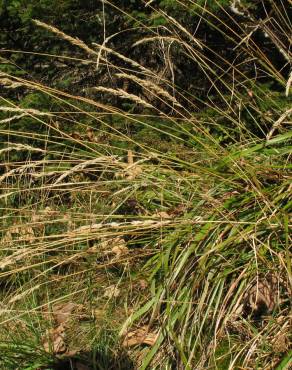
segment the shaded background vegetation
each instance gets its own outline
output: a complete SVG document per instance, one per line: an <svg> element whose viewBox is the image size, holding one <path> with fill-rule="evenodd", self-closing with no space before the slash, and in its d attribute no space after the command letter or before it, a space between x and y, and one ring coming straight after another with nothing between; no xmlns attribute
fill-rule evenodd
<svg viewBox="0 0 292 370"><path fill-rule="evenodd" d="M145 2L139 0L118 2L112 1L62 1L2 0L0 4L0 19L1 71L32 80L71 94L77 94L83 97L94 98L133 113L144 111L140 105L105 92L94 91L94 87L99 86L122 89L140 97L158 109L146 112L157 115L157 110L179 118L187 115L205 112L210 131L225 146L240 139L234 123L240 114L245 120L245 127L259 137L264 137L270 130L279 108L290 101L285 102L280 98L289 76L290 56L285 50L289 50L289 5L287 1L274 2L265 0L235 2L225 1L179 1L169 0ZM114 53L102 52L100 57L88 57L84 51L47 30L34 24L32 19L37 19L56 27L65 33L78 38L89 45L96 43L122 54L148 68L153 74L147 77L175 96L176 100L186 109L181 110L150 94L145 89L129 79L116 77L118 72L125 72L139 77L141 71ZM0 86L3 97L19 102L23 108L39 108L58 111L67 109L60 100L57 104L46 94L25 87L15 90ZM138 138L142 137L158 142L163 150L160 133L130 124L122 127L123 132ZM204 50L198 50L198 55L190 55L187 45L192 34L204 43ZM29 124L33 127L38 126L27 118L19 121L18 127ZM232 87L236 93L230 104L227 97ZM154 118L154 124L163 129L168 125ZM234 127L234 135L226 135L225 128ZM76 132L69 129L67 134L77 136ZM266 121L260 127L257 120ZM188 30L189 36L178 25ZM64 128L71 126L63 121ZM217 111L209 107L218 106ZM116 126L122 128L117 119ZM230 113L227 118L223 111ZM114 145L124 146L114 141ZM98 60L98 68L94 67Z"/></svg>
<svg viewBox="0 0 292 370"><path fill-rule="evenodd" d="M34 25L31 19L38 19L46 23L53 25L69 35L79 38L88 44L95 43L101 44L106 40L106 46L124 54L156 72L160 77L172 80L177 88L187 92L199 107L203 106L206 96L213 99L217 94L212 82L200 64L195 65L182 46L175 43L156 41L134 46L135 42L144 37L170 36L178 36L185 39L186 35L174 27L169 17L173 18L206 45L203 58L213 60L214 78L222 73L227 61L238 66L238 73L247 71L252 81L259 81L278 92L286 82L289 72L289 57L284 51L289 45L289 24L283 21L289 10L288 1L276 3L265 0L234 2L235 12L228 1L178 1L168 0L151 2L148 6L141 0L116 2L103 1L65 1L2 0L0 6L1 42L1 71L10 71L21 76L29 75L36 79L72 92L77 92L85 94L84 89L99 84L115 87L121 83L113 75L117 68L110 63L114 56L108 55L108 63L95 73L91 65L83 59L84 53L68 43L64 43L58 36ZM252 33L249 41L255 51L254 59L237 47L244 34ZM278 82L270 81L268 72L257 58L261 52L266 57L266 65L278 72ZM129 85L128 89L137 93L137 87ZM47 58L41 53L59 56ZM227 24L231 31L226 38ZM266 34L267 29L273 30L274 34ZM131 68L130 64L125 64L120 67ZM240 82L238 76L232 77ZM6 52L2 49L11 50Z"/></svg>

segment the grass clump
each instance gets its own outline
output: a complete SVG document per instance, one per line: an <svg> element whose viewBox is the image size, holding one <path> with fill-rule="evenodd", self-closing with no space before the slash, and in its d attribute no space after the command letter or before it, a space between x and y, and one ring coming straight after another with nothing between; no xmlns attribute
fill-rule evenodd
<svg viewBox="0 0 292 370"><path fill-rule="evenodd" d="M199 3L192 9L203 25L216 29L234 53L221 52L206 40L199 40L181 23L158 6L150 10L165 20L162 34L143 23L143 16L136 20L145 32L134 45L159 41L157 52L164 55L163 63L172 69L172 74L162 74L136 60L105 45L89 45L44 22L34 21L35 25L46 29L65 43L81 49L95 68L105 64L117 79L127 80L130 87L100 86L76 94L11 73L1 72L1 83L8 92L20 89L22 96L1 97L0 198L1 235L0 244L0 366L7 369L78 368L78 361L89 368L119 369L191 369L288 368L291 358L291 307L290 302L292 278L290 245L291 181L291 114L286 60L280 67L268 58L260 36L241 28L238 17L216 2L218 7L214 13ZM171 48L170 32L176 36L174 55L179 55L204 77L204 89L196 94L196 89L176 78L171 52L166 57L164 42ZM253 25L267 36L277 53L281 47L285 55L290 53L285 31L279 40L279 29L267 21ZM240 16L249 22L255 21L248 6ZM276 20L285 17L274 4L272 10Z"/></svg>

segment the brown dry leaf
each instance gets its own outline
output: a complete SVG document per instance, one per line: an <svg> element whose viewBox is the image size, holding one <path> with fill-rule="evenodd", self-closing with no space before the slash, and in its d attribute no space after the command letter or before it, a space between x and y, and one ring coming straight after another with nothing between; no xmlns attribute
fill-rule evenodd
<svg viewBox="0 0 292 370"><path fill-rule="evenodd" d="M24 241L26 241L32 244L33 243L35 239L35 235L33 229L29 226L25 226L27 227L21 228L21 239Z"/></svg>
<svg viewBox="0 0 292 370"><path fill-rule="evenodd" d="M35 237L34 230L29 226L20 226L14 225L11 229L7 231L3 238L1 239L1 243L5 243L10 244L16 241L23 241L28 242L31 244L35 241Z"/></svg>
<svg viewBox="0 0 292 370"><path fill-rule="evenodd" d="M99 245L99 249L104 250L105 255L110 255L114 253L115 257L119 257L128 253L129 249L127 248L125 240L121 237L115 237L113 238L103 239L101 243ZM107 249L111 248L111 250L110 251Z"/></svg>
<svg viewBox="0 0 292 370"><path fill-rule="evenodd" d="M60 304L56 304L52 306L52 312L53 316L57 323L58 324L63 324L68 321L73 312L80 308L80 305L77 304L72 302L68 302L66 303Z"/></svg>
<svg viewBox="0 0 292 370"><path fill-rule="evenodd" d="M65 353L66 357L73 357L77 355L77 354L81 352L80 348L78 349L70 349L70 350L68 349Z"/></svg>
<svg viewBox="0 0 292 370"><path fill-rule="evenodd" d="M63 219L65 222L66 225L67 223L67 231L70 232L74 229L75 226L70 213L66 213L63 215Z"/></svg>
<svg viewBox="0 0 292 370"><path fill-rule="evenodd" d="M99 250L97 245L95 245L93 246L88 248L86 251L87 254L96 254L98 251Z"/></svg>
<svg viewBox="0 0 292 370"><path fill-rule="evenodd" d="M98 141L97 140L97 139L92 128L90 127L89 126L86 130L86 134L89 141L94 142Z"/></svg>
<svg viewBox="0 0 292 370"><path fill-rule="evenodd" d="M116 176L118 178L125 178L128 180L132 180L139 176L143 171L141 166L137 165L133 164L135 165L128 166L124 171L116 173L115 177Z"/></svg>
<svg viewBox="0 0 292 370"><path fill-rule="evenodd" d="M142 167L137 164L138 162L135 163L134 161L133 152L130 150L128 150L127 157L127 162L129 163L124 165L124 169L122 172L118 172L116 175L117 178L125 178L129 180L133 180L134 179L142 173Z"/></svg>
<svg viewBox="0 0 292 370"><path fill-rule="evenodd" d="M147 325L146 325L135 330L128 332L125 337L122 343L123 347L131 347L136 345L145 344L152 346L154 345L158 337L158 333L148 331L149 329Z"/></svg>
<svg viewBox="0 0 292 370"><path fill-rule="evenodd" d="M121 249L125 248L129 249L126 246L126 240L125 242L124 238L120 237L116 237L116 238L109 239L109 242L112 246L121 248Z"/></svg>
<svg viewBox="0 0 292 370"><path fill-rule="evenodd" d="M282 353L288 350L289 346L289 339L286 333L282 333L280 332L275 336L271 342L272 344L273 349L275 353Z"/></svg>
<svg viewBox="0 0 292 370"><path fill-rule="evenodd" d="M279 278L274 274L269 274L254 281L249 284L239 298L239 300L233 313L233 320L236 320L239 316L244 315L248 315L252 314L252 316L262 319L263 316L270 315L277 306L281 305L280 286L281 283Z"/></svg>
<svg viewBox="0 0 292 370"><path fill-rule="evenodd" d="M277 303L278 289L277 278L272 275L265 278L260 279L255 283L254 283L248 291L245 298L247 301L253 312L257 312L262 305L265 307L266 313L271 313L275 307Z"/></svg>
<svg viewBox="0 0 292 370"><path fill-rule="evenodd" d="M71 136L73 138L76 140L80 140L81 142L82 138L81 135L77 132L76 131L72 133Z"/></svg>
<svg viewBox="0 0 292 370"><path fill-rule="evenodd" d="M142 172L142 167L138 165L132 164L134 165L129 166L125 171L126 172L125 177L126 179L131 180L132 180L139 176L143 171Z"/></svg>
<svg viewBox="0 0 292 370"><path fill-rule="evenodd" d="M51 207L47 206L46 206L43 212L44 215L47 216L54 216L58 214L58 211L53 210Z"/></svg>
<svg viewBox="0 0 292 370"><path fill-rule="evenodd" d="M51 350L54 354L58 354L63 353L66 351L65 337L65 330L63 324L62 324L55 328L54 328L47 330L45 338L43 338L43 346L45 351L47 352L51 352Z"/></svg>
<svg viewBox="0 0 292 370"><path fill-rule="evenodd" d="M112 299L110 298L115 298L119 296L120 294L120 289L118 289L116 285L112 285L108 287L105 290L104 297L108 298Z"/></svg>
<svg viewBox="0 0 292 370"><path fill-rule="evenodd" d="M133 154L132 150L128 150L127 157L128 163L129 165L133 165L134 163Z"/></svg>
<svg viewBox="0 0 292 370"><path fill-rule="evenodd" d="M181 216L186 212L187 208L185 204L180 204L174 208L172 208L169 212L170 216L172 217L176 217Z"/></svg>
<svg viewBox="0 0 292 370"><path fill-rule="evenodd" d="M128 254L129 250L126 246L121 245L117 245L112 248L112 252L114 253L116 258L120 258L118 257Z"/></svg>
<svg viewBox="0 0 292 370"><path fill-rule="evenodd" d="M12 235L10 231L7 231L3 237L0 241L0 244L4 245L8 245L13 244L13 240Z"/></svg>
<svg viewBox="0 0 292 370"><path fill-rule="evenodd" d="M35 212L35 211L32 213L31 220L34 224L37 223L42 222L43 220L43 215Z"/></svg>
<svg viewBox="0 0 292 370"><path fill-rule="evenodd" d="M126 243L124 239L123 238L118 236L119 237L107 238L103 238L102 237L101 242L99 245L99 249L104 250L106 250L110 248L118 246L119 247L126 247Z"/></svg>
<svg viewBox="0 0 292 370"><path fill-rule="evenodd" d="M156 212L154 215L154 217L158 217L162 219L169 219L173 217L166 212L162 211L163 212Z"/></svg>
<svg viewBox="0 0 292 370"><path fill-rule="evenodd" d="M139 286L141 290L143 290L147 289L148 285L148 282L145 280L144 279L140 279L139 282Z"/></svg>

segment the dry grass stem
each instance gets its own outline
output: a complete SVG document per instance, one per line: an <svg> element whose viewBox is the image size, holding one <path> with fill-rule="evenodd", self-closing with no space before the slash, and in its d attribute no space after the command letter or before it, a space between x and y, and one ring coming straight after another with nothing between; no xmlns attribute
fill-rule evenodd
<svg viewBox="0 0 292 370"><path fill-rule="evenodd" d="M35 19L33 19L33 21L36 25L41 27L55 34L61 38L82 49L88 53L90 55L97 57L98 53L92 49L87 46L84 42L76 38L74 38L68 35L61 31L57 28Z"/></svg>
<svg viewBox="0 0 292 370"><path fill-rule="evenodd" d="M0 109L0 111L7 112L18 112L31 115L44 116L52 116L52 114L48 112L42 112L38 110L34 109L27 109L16 107L17 108L11 107L1 106Z"/></svg>
<svg viewBox="0 0 292 370"><path fill-rule="evenodd" d="M177 38L172 36L152 36L150 37L145 37L137 41L133 44L133 47L146 43L152 42L155 41L160 41L167 42L171 43L176 42L180 44L184 43L183 42Z"/></svg>
<svg viewBox="0 0 292 370"><path fill-rule="evenodd" d="M266 138L267 141L270 140L275 131L276 130L280 127L284 120L292 114L292 108L284 112L274 124L272 128L267 135ZM290 123L291 125L291 120Z"/></svg>
<svg viewBox="0 0 292 370"><path fill-rule="evenodd" d="M96 43L92 43L94 46L100 49L117 57L125 62L129 63L132 66L139 69L140 70L146 74L151 76L155 75L151 70L144 67L143 66L132 59L128 58L121 54L117 52L116 51L102 45Z"/></svg>
<svg viewBox="0 0 292 370"><path fill-rule="evenodd" d="M292 69L291 69L288 80L287 81L285 94L287 98L289 96L292 80Z"/></svg>
<svg viewBox="0 0 292 370"><path fill-rule="evenodd" d="M181 107L181 106L174 97L170 95L167 91L163 89L159 86L153 82L148 80L144 80L134 75L131 75L123 73L120 73L116 74L117 77L123 79L128 79L133 81L145 88L151 91L151 90L158 95L163 97L165 98L175 105Z"/></svg>
<svg viewBox="0 0 292 370"><path fill-rule="evenodd" d="M4 153L7 153L11 151L29 151L36 152L45 153L45 150L38 148L33 147L29 145L21 144L13 144L7 143L7 148L4 148L0 150L0 155Z"/></svg>
<svg viewBox="0 0 292 370"><path fill-rule="evenodd" d="M63 173L54 183L55 185L58 184L73 173L78 172L89 166L99 164L104 166L107 165L115 165L119 164L118 157L116 156L102 156L104 157L100 157L85 161L75 166L69 170Z"/></svg>
<svg viewBox="0 0 292 370"><path fill-rule="evenodd" d="M124 90L120 89L115 90L115 89L100 86L94 88L96 91L101 92L108 93L119 97L123 99L127 99L131 100L137 104L139 104L145 107L145 108L149 108L156 109L152 105L141 98L133 94L128 93Z"/></svg>
<svg viewBox="0 0 292 370"><path fill-rule="evenodd" d="M167 18L179 29L188 36L191 41L202 50L203 50L203 43L192 35L187 29L180 24L177 20L163 12L162 12L166 17Z"/></svg>

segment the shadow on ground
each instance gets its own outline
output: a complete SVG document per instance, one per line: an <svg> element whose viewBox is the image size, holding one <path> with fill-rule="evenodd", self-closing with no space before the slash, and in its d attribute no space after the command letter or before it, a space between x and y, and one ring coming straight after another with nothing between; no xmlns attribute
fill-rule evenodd
<svg viewBox="0 0 292 370"><path fill-rule="evenodd" d="M69 357L61 359L57 359L56 362L47 367L43 367L39 370L135 370L134 364L126 352L112 353L104 353L97 351L93 351L91 352L81 353L73 357Z"/></svg>

